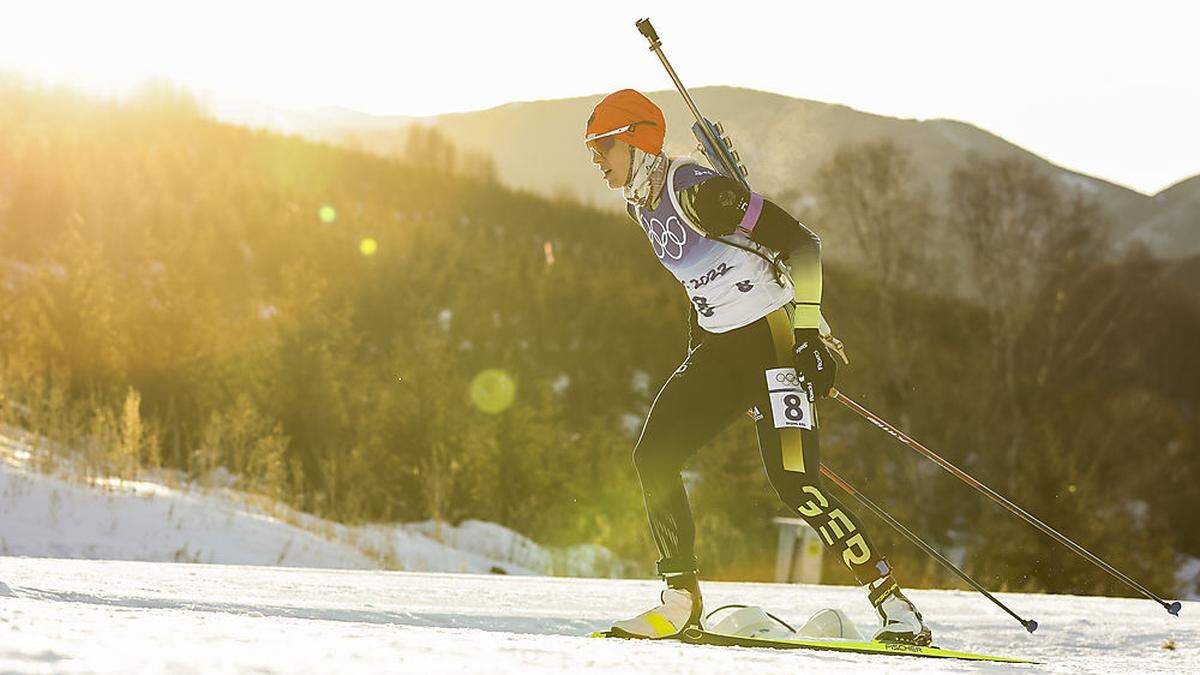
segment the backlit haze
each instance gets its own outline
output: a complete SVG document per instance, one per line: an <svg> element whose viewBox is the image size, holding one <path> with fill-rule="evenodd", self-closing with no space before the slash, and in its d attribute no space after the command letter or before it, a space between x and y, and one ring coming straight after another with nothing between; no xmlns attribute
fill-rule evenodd
<svg viewBox="0 0 1200 675"><path fill-rule="evenodd" d="M1195 38L1200 12L1193 3L999 2L688 3L608 2L601 3L519 2L486 4L446 0L433 3L160 2L24 3L5 9L0 29L0 70L104 92L124 92L150 76L164 76L210 100L238 100L301 109L336 106L377 114L425 115L485 108L513 101L592 95L623 87L668 89L670 81L633 25L637 17L650 16L664 41L665 51L688 86L729 84L840 104L887 116L960 119L994 132L1056 163L1151 194L1200 171L1200 77L1200 43Z"/></svg>

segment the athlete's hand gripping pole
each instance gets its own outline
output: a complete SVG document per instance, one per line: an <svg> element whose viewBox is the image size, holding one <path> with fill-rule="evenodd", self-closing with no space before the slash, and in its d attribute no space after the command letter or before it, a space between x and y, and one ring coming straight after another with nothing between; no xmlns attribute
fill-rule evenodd
<svg viewBox="0 0 1200 675"><path fill-rule="evenodd" d="M899 441L924 456L955 476L1066 547L1144 596L1157 602L1172 615L1178 616L1181 609L1180 601L1167 602L1141 584L1110 565L1095 555L957 467L934 452L908 436L834 388L829 397L835 399Z"/></svg>
<svg viewBox="0 0 1200 675"><path fill-rule="evenodd" d="M795 367L802 380L802 386L806 389L810 402L815 402L817 398L825 398L833 393L838 369L838 357L845 358L844 353L838 354L822 338L817 328L795 329L793 351Z"/></svg>

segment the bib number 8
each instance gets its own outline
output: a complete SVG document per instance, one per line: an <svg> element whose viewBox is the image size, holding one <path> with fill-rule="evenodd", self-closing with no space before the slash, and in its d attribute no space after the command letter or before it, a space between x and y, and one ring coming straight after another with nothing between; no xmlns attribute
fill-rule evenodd
<svg viewBox="0 0 1200 675"><path fill-rule="evenodd" d="M789 421L799 422L805 419L804 411L800 404L802 400L808 400L798 394L788 394L783 397L783 402L785 406L784 414Z"/></svg>
<svg viewBox="0 0 1200 675"><path fill-rule="evenodd" d="M766 370L766 381L772 409L773 425L777 428L794 427L809 430L813 429L813 419L811 403L800 386L799 379L794 368L775 368Z"/></svg>

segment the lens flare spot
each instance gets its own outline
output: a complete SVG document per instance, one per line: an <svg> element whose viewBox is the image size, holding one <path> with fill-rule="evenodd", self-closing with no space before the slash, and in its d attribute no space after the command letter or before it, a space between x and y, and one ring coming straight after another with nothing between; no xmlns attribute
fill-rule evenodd
<svg viewBox="0 0 1200 675"><path fill-rule="evenodd" d="M332 206L327 204L320 207L318 211L318 218L324 223L328 224L333 223L336 219L336 209Z"/></svg>
<svg viewBox="0 0 1200 675"><path fill-rule="evenodd" d="M470 399L475 406L482 411L491 414L498 414L511 406L514 400L516 391L516 383L510 375L502 370L496 369L487 369L477 374L472 380L469 390Z"/></svg>
<svg viewBox="0 0 1200 675"><path fill-rule="evenodd" d="M372 256L378 251L378 242L374 239L369 237L361 240L359 245L359 249L362 255L367 256Z"/></svg>

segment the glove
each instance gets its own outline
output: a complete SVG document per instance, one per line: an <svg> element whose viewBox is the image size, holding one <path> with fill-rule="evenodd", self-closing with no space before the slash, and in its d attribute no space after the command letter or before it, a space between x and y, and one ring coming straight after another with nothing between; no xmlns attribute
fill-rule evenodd
<svg viewBox="0 0 1200 675"><path fill-rule="evenodd" d="M793 349L795 366L808 395L810 402L814 402L817 397L826 398L834 387L838 364L836 355L832 353L815 328L806 328L794 330L795 345Z"/></svg>

